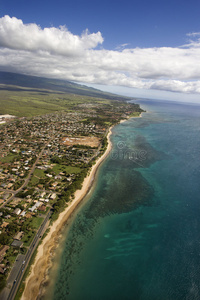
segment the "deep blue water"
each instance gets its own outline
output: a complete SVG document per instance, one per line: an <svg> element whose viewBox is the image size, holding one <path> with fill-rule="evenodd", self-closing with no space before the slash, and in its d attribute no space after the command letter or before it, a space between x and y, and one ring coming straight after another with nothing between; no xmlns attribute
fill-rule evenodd
<svg viewBox="0 0 200 300"><path fill-rule="evenodd" d="M54 286L53 300L65 299L84 300L108 299L159 300L200 300L200 106L196 105L143 100L138 103L149 112L143 114L142 118L133 118L115 127L112 135L113 149L110 155L100 168L95 188L88 199L78 212L72 224L66 240Z"/></svg>

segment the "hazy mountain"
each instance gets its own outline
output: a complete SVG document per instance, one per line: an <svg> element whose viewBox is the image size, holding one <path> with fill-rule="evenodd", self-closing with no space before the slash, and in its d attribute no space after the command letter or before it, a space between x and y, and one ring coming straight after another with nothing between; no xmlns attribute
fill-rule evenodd
<svg viewBox="0 0 200 300"><path fill-rule="evenodd" d="M7 86L0 86L0 91L1 89L12 90L18 90L22 88L43 89L50 91L48 92L54 91L80 95L110 99L119 100L126 100L130 98L109 93L100 91L100 90L92 88L65 80L56 79L52 79L34 76L20 74L0 71L0 84L3 84Z"/></svg>

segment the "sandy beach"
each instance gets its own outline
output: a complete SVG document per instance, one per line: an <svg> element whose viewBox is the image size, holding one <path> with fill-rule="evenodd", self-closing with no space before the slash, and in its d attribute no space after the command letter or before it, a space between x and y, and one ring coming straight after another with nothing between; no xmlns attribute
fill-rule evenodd
<svg viewBox="0 0 200 300"><path fill-rule="evenodd" d="M112 149L112 145L110 139L111 131L111 127L107 136L108 141L108 145L106 150L102 156L97 160L95 164L91 169L90 173L84 180L81 190L77 190L75 194L75 198L73 200L59 216L57 220L54 222L45 238L39 246L37 252L36 257L32 266L31 267L30 273L26 280L25 285L25 289L21 299L24 300L34 300L38 297L40 289L41 284L43 281L50 264L51 264L52 254L53 251L56 247L61 230L63 226L67 221L70 216L80 202L86 195L89 191L92 185L93 180L97 170L100 165L107 156Z"/></svg>

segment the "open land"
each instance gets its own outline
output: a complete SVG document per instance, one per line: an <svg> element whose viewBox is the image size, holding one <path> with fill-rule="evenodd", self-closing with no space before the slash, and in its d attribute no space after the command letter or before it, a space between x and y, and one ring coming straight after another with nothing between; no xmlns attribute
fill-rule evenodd
<svg viewBox="0 0 200 300"><path fill-rule="evenodd" d="M81 137L69 138L67 137L63 138L63 143L68 146L77 145L82 145L92 147L98 147L100 144L100 139L97 137L92 137L88 136L86 137Z"/></svg>

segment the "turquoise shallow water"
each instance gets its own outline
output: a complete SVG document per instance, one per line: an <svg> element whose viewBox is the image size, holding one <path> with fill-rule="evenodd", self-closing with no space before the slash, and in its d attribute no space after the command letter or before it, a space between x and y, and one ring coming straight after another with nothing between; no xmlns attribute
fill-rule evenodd
<svg viewBox="0 0 200 300"><path fill-rule="evenodd" d="M115 127L112 136L113 148L112 152L99 171L95 188L87 202L82 206L72 224L68 235L66 239L52 294L53 300L70 299L78 300L101 299L167 300L195 300L200 299L200 154L200 106L154 101L140 101L140 106L148 111L142 118L132 119Z"/></svg>

